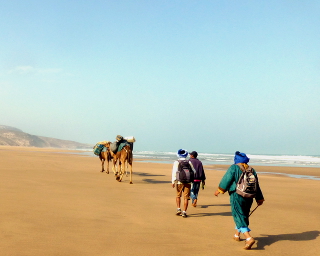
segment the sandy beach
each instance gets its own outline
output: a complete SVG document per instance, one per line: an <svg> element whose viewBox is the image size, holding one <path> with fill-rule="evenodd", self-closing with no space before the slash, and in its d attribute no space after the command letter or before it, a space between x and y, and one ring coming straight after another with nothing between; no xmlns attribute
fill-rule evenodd
<svg viewBox="0 0 320 256"><path fill-rule="evenodd" d="M242 249L244 242L233 241L234 225L230 210L229 197L226 193L215 198L214 193L227 166L213 165L205 167L207 177L206 188L199 193L198 207L189 206L187 219L176 216L175 191L171 186L171 172L172 164L165 164L141 162L134 159L133 168L133 184L129 184L129 178L125 176L122 182L117 182L112 174L100 173L101 166L98 157L83 156L67 150L0 146L0 175L1 179L0 192L0 256L45 256L130 255L144 256L173 255L177 256L210 255L282 255L319 255L320 247L320 180L299 179L276 174L281 173L316 176L320 178L320 168L280 167L253 166L258 173L261 187L266 200L264 204L255 211L250 219L251 234L258 241L249 252ZM258 172L271 172L275 174L263 174Z"/></svg>

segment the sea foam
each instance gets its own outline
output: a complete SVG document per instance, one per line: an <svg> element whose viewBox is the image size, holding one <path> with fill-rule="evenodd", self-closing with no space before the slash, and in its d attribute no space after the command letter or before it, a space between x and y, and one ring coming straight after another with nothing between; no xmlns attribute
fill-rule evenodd
<svg viewBox="0 0 320 256"><path fill-rule="evenodd" d="M320 167L320 156L289 155L264 155L246 154L250 159L250 164L253 165L281 166L311 167ZM168 152L146 151L134 151L133 153L135 158L146 159L151 159L155 161L160 161L170 163L177 159L176 152ZM234 154L221 154L203 153L199 153L198 157L205 165L214 164L220 164L229 165L233 164Z"/></svg>

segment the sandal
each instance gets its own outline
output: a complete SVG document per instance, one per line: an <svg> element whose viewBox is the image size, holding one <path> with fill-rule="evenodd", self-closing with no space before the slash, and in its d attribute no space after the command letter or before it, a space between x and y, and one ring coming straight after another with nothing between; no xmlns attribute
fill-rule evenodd
<svg viewBox="0 0 320 256"><path fill-rule="evenodd" d="M247 240L246 239L245 246L243 249L248 250L250 250L252 246L255 242L255 240L251 237L249 241Z"/></svg>
<svg viewBox="0 0 320 256"><path fill-rule="evenodd" d="M237 237L234 236L233 239L236 241L241 241L240 237L239 236Z"/></svg>

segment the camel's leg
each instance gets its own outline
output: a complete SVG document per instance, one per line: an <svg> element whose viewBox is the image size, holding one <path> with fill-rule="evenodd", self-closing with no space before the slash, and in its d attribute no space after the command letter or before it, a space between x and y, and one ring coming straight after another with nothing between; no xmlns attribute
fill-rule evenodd
<svg viewBox="0 0 320 256"><path fill-rule="evenodd" d="M118 171L117 172L117 167L115 162L113 162L113 167L112 167L115 177L117 175Z"/></svg>
<svg viewBox="0 0 320 256"><path fill-rule="evenodd" d="M128 167L129 164L127 159L126 164L127 164L126 167L126 177L128 177L128 173L129 165Z"/></svg>
<svg viewBox="0 0 320 256"><path fill-rule="evenodd" d="M130 165L130 184L133 184L132 179L132 162Z"/></svg>
<svg viewBox="0 0 320 256"><path fill-rule="evenodd" d="M109 159L107 159L107 172L105 173L109 174Z"/></svg>
<svg viewBox="0 0 320 256"><path fill-rule="evenodd" d="M120 180L121 174L121 163L119 159L119 166L118 167L119 171L117 172L116 179L117 181L121 182L121 178Z"/></svg>
<svg viewBox="0 0 320 256"><path fill-rule="evenodd" d="M109 160L112 161L112 170L115 176L116 176L117 171L116 168L117 157L116 156L111 150L110 152L107 152L110 154L110 158L108 158L108 162Z"/></svg>
<svg viewBox="0 0 320 256"><path fill-rule="evenodd" d="M132 171L133 157L132 151L130 151L128 155L128 160L127 158L128 161L129 166L130 164L130 184L133 184L132 179Z"/></svg>
<svg viewBox="0 0 320 256"><path fill-rule="evenodd" d="M118 177L120 178L116 179L120 182L121 182L123 177L124 173L125 164L122 164L120 165L121 162L119 161L120 168L119 166L120 170L120 173Z"/></svg>
<svg viewBox="0 0 320 256"><path fill-rule="evenodd" d="M116 176L116 180L120 182L121 182L123 174L122 171L122 167L121 160L120 158L116 159L118 160L118 165L116 165L117 170L115 176Z"/></svg>
<svg viewBox="0 0 320 256"><path fill-rule="evenodd" d="M126 163L125 162L121 162L120 174L122 174L122 177L125 173L128 178L126 167Z"/></svg>
<svg viewBox="0 0 320 256"><path fill-rule="evenodd" d="M121 166L120 159L118 165L116 163L116 175L122 174L121 173Z"/></svg>
<svg viewBox="0 0 320 256"><path fill-rule="evenodd" d="M99 156L99 158L101 162L101 172L104 172L104 162L105 158L103 157L102 152L101 152Z"/></svg>
<svg viewBox="0 0 320 256"><path fill-rule="evenodd" d="M118 174L121 175L123 173L122 170L122 165L120 159L119 160L119 170Z"/></svg>
<svg viewBox="0 0 320 256"><path fill-rule="evenodd" d="M126 166L126 159L125 162L123 164L123 176L125 174L127 178L128 176L128 168Z"/></svg>
<svg viewBox="0 0 320 256"><path fill-rule="evenodd" d="M112 161L113 166L112 167L113 172L115 176L116 176L118 172L117 167L116 163L117 165L117 159L115 159L115 156Z"/></svg>
<svg viewBox="0 0 320 256"><path fill-rule="evenodd" d="M100 152L99 158L101 162L101 166L102 166L101 172L104 172L104 160L105 160L101 154Z"/></svg>
<svg viewBox="0 0 320 256"><path fill-rule="evenodd" d="M105 160L103 159L101 159L102 168L101 172L102 172L106 171L104 169L104 164Z"/></svg>

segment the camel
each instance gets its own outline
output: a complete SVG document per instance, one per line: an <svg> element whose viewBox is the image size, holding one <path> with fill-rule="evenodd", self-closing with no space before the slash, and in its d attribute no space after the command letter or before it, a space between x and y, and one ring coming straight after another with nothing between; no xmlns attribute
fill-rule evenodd
<svg viewBox="0 0 320 256"><path fill-rule="evenodd" d="M112 158L112 160L113 164L112 169L118 181L121 182L124 174L126 171L126 176L128 176L128 172L125 165L127 164L127 169L129 168L128 165L130 165L130 184L133 184L132 179L132 168L133 156L132 151L130 145L127 145L122 148L120 152L114 153L110 150L110 142L107 146L107 150ZM118 160L119 160L119 172L116 165Z"/></svg>
<svg viewBox="0 0 320 256"><path fill-rule="evenodd" d="M101 162L102 168L101 172L104 172L105 171L104 166L105 161L107 161L107 169L106 173L109 174L109 161L113 160L112 159L111 155L108 149L105 151L101 151L100 155L99 153L99 158Z"/></svg>
<svg viewBox="0 0 320 256"><path fill-rule="evenodd" d="M106 173L109 174L109 160L110 162L112 158L108 149L108 147L110 144L110 142L108 141L101 141L96 144L97 145L93 148L94 150L94 152L97 156L97 152L95 152L96 147L99 146L103 145L107 149L106 151L102 150L98 155L101 162L102 167L101 172L103 172L105 171L104 166L106 160L107 162L107 169Z"/></svg>

